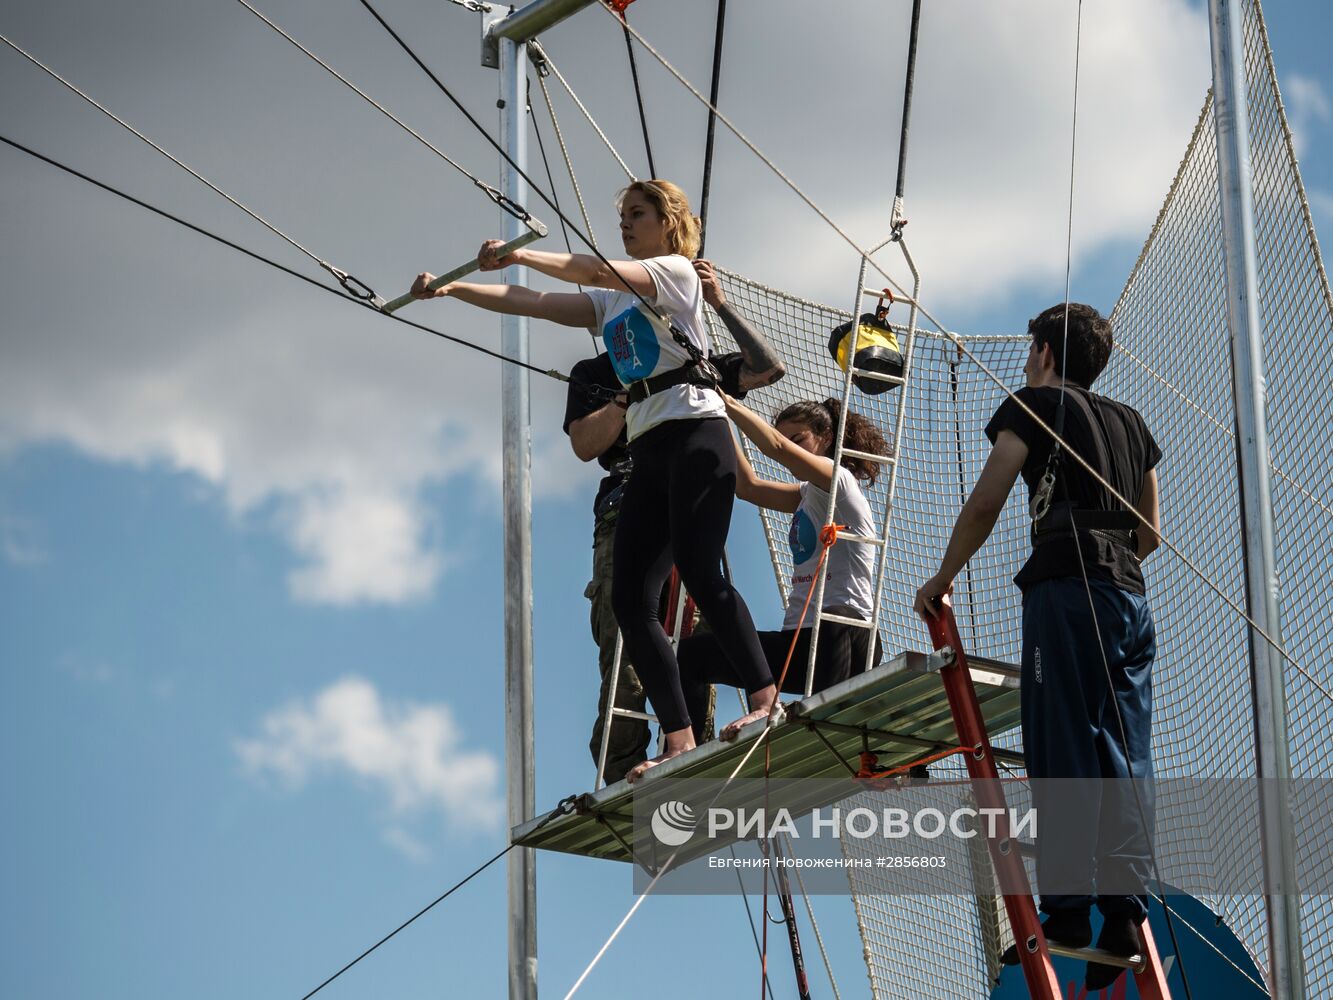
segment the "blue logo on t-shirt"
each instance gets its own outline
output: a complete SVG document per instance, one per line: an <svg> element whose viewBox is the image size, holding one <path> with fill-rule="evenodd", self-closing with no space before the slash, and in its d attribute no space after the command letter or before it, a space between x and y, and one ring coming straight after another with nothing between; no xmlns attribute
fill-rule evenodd
<svg viewBox="0 0 1333 1000"><path fill-rule="evenodd" d="M648 318L635 307L631 307L605 323L603 329L603 338L618 378L626 385L649 376L657 366L661 354L656 332Z"/></svg>
<svg viewBox="0 0 1333 1000"><path fill-rule="evenodd" d="M789 541L794 565L798 566L808 561L816 554L817 536L816 528L804 509L798 509L793 518L789 531Z"/></svg>

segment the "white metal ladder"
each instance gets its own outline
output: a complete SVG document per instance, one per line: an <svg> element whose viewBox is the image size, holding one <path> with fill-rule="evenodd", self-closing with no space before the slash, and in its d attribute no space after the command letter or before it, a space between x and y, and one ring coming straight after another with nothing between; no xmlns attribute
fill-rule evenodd
<svg viewBox="0 0 1333 1000"><path fill-rule="evenodd" d="M910 311L902 353L904 366L900 377L855 367L855 360L859 337L862 298L869 296L883 296L883 291L864 287L869 257L862 255L853 308L840 415L834 438L832 459L834 472L830 486L826 529L835 523L839 488L838 472L844 455L887 465L889 476L886 491L884 519L877 537L840 533L836 539L842 543L874 546L878 549L871 612L869 621L824 610L823 601L830 561L825 557L815 580L812 605L815 609L806 674L805 697L812 695L821 623L830 622L871 630L872 640L868 643L863 671L873 667L878 643L873 640L877 635L883 596L889 537L901 450L900 445L907 409L907 395L916 341L921 281L919 272L899 227L895 227L896 239L913 277L913 294L907 301ZM847 417L851 401L854 377L874 379L899 387L897 410L889 441L889 455L877 455L844 447Z"/></svg>

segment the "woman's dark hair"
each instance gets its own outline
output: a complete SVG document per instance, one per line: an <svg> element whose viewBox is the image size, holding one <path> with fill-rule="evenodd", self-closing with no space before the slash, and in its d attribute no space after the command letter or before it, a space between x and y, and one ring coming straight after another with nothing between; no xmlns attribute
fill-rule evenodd
<svg viewBox="0 0 1333 1000"><path fill-rule="evenodd" d="M775 425L790 421L801 423L818 436L835 434L841 411L841 402L833 397L820 402L809 400L792 403L777 414L774 420ZM872 421L858 413L848 410L843 447L871 454L888 456L890 448L880 430ZM881 469L881 464L869 460L844 455L842 463L856 479L870 486L874 486Z"/></svg>
<svg viewBox="0 0 1333 1000"><path fill-rule="evenodd" d="M1065 374L1066 379L1088 390L1109 362L1113 341L1111 324L1093 307L1079 303L1068 303L1068 351L1065 357L1065 304L1061 303L1045 310L1029 322L1028 329L1038 349L1048 344L1052 349L1056 372Z"/></svg>

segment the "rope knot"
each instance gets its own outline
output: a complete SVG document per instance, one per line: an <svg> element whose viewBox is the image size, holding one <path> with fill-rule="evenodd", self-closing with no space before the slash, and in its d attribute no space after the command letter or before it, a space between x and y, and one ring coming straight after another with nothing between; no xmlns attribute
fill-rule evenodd
<svg viewBox="0 0 1333 1000"><path fill-rule="evenodd" d="M830 524L821 529L820 538L821 543L825 548L829 548L837 542L839 531L846 530L847 525Z"/></svg>

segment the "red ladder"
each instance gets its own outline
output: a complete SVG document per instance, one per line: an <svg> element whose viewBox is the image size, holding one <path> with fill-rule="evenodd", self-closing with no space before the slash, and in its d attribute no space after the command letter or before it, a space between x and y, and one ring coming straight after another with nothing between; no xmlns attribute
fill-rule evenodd
<svg viewBox="0 0 1333 1000"><path fill-rule="evenodd" d="M961 746L971 749L964 757L979 807L999 809L999 822L995 824L996 837L987 837L988 849L1002 886L1022 887L1022 893L1003 896L1007 914L1015 933L1020 961L1030 995L1037 1000L1062 1000L1062 993L1051 960L1051 953L1126 967L1133 973L1141 1000L1171 1000L1165 976L1147 920L1139 928L1145 953L1128 961L1094 949L1074 949L1048 944L1042 932L1030 886L1017 846L1010 833L1005 797L949 598L941 598L939 615L925 618L934 647L943 662L940 671Z"/></svg>

